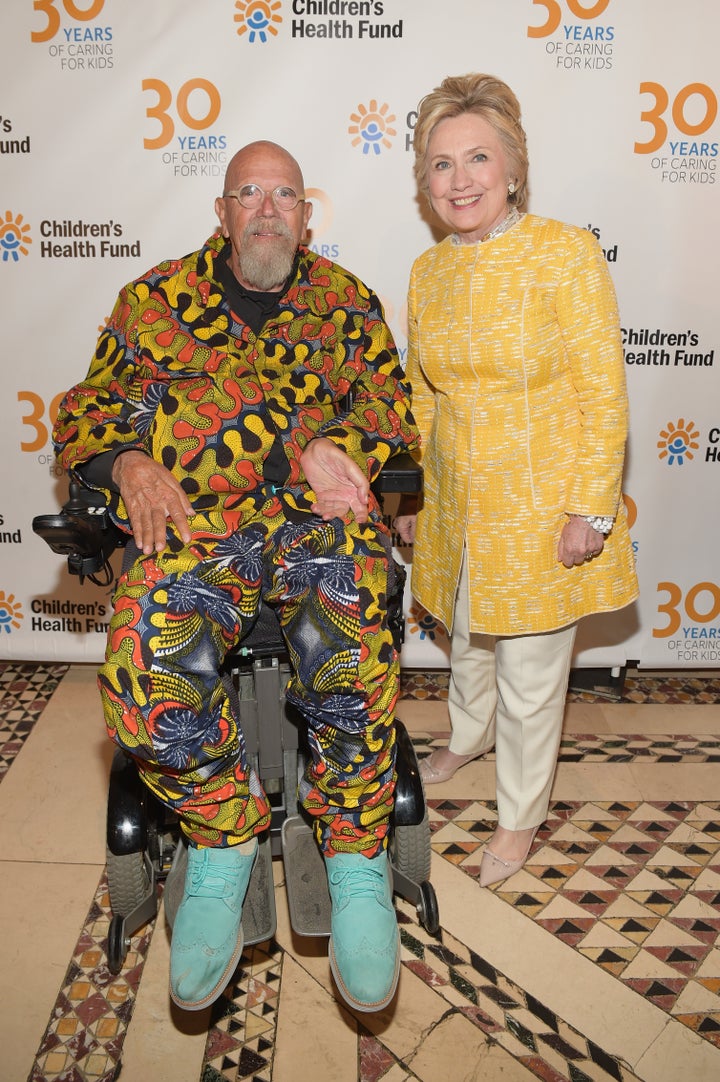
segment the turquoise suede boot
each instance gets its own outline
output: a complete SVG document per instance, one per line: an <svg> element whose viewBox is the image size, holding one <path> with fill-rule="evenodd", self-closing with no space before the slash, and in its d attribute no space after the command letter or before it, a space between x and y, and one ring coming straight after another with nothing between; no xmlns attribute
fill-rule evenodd
<svg viewBox="0 0 720 1082"><path fill-rule="evenodd" d="M223 848L188 848L188 863L183 897L175 917L171 943L170 976L170 990L173 1001L185 1010L201 1010L216 1000L227 985L238 963L244 944L241 925L243 904L257 853L257 839L238 846Z"/></svg>
<svg viewBox="0 0 720 1082"><path fill-rule="evenodd" d="M379 1011L388 1005L395 994L400 970L400 939L396 916L392 901L392 874L386 851L372 858L359 854L336 854L326 859L329 890L332 903L331 934L329 949L330 967L338 989L348 1004L357 1010L367 1012Z"/></svg>

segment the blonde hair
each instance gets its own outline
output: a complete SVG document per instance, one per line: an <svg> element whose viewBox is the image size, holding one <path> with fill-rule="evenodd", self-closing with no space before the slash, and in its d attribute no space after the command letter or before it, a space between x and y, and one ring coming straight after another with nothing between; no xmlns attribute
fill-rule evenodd
<svg viewBox="0 0 720 1082"><path fill-rule="evenodd" d="M473 73L461 76L451 76L444 79L441 85L425 96L419 104L413 139L415 158L415 173L420 190L427 194L427 149L432 132L442 120L470 113L479 115L492 125L503 145L516 189L508 195L508 203L520 209L525 209L528 193L527 187L528 161L525 131L522 127L520 105L512 90L501 80L486 74Z"/></svg>

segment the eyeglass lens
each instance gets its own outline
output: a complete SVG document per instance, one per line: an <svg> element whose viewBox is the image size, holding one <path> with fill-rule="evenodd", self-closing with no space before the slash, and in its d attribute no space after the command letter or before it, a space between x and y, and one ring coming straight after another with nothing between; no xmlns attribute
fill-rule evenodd
<svg viewBox="0 0 720 1082"><path fill-rule="evenodd" d="M246 209L257 209L262 203L264 198L267 193L256 184L248 184L232 194L236 194L240 202ZM279 186L270 193L273 203L278 209L288 211L296 207L300 199L295 190L287 186Z"/></svg>

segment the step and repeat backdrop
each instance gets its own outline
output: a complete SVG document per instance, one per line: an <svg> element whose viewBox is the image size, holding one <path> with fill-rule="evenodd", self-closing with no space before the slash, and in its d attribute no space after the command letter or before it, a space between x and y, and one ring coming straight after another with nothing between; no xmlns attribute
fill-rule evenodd
<svg viewBox="0 0 720 1082"><path fill-rule="evenodd" d="M10 0L1 7L3 59L0 73L0 287L2 297L0 425L0 658L94 662L102 657L112 587L79 582L31 529L34 515L56 511L67 496L67 484L54 462L49 432L61 397L84 373L119 287L158 262L198 248L216 226L213 204L233 151L253 139L268 138L285 145L300 161L314 207L310 245L363 277L381 296L402 357L407 348L406 289L412 259L439 238L416 192L411 168L417 101L446 75L485 70L509 82L521 101L530 150L531 210L588 228L601 244L619 294L631 412L631 432L624 488L641 586L640 602L623 612L587 619L579 635L576 665L705 668L720 666L720 372L720 212L717 42L720 8L713 0L323 0ZM406 666L429 668L447 666L447 635L407 594ZM399 559L411 564L412 550L398 548Z"/></svg>

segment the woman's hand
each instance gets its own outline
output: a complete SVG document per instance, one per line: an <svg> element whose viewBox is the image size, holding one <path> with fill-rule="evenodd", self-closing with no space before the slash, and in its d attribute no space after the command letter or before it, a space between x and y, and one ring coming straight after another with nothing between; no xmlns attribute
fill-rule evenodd
<svg viewBox="0 0 720 1082"><path fill-rule="evenodd" d="M578 515L571 515L568 521L562 529L558 546L558 560L569 568L580 565L600 554L604 546L604 536L592 528L590 524Z"/></svg>
<svg viewBox="0 0 720 1082"><path fill-rule="evenodd" d="M418 503L417 495L406 495L401 496L396 516L393 520L392 525L404 543L410 545L414 543L416 530Z"/></svg>
<svg viewBox="0 0 720 1082"><path fill-rule="evenodd" d="M404 543L410 545L414 543L416 529L417 515L399 515L393 519L393 527L396 531Z"/></svg>
<svg viewBox="0 0 720 1082"><path fill-rule="evenodd" d="M302 454L300 461L306 479L317 498L311 509L325 521L338 517L345 518L351 511L358 523L366 523L369 513L369 481L360 468L345 452L330 440L320 437L309 441Z"/></svg>

